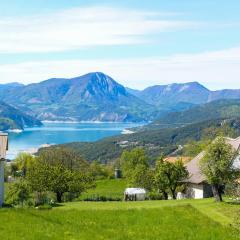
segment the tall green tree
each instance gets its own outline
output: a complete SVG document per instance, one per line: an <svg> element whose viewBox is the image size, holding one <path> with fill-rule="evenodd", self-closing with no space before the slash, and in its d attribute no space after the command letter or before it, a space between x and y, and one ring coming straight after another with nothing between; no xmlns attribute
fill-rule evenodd
<svg viewBox="0 0 240 240"><path fill-rule="evenodd" d="M50 191L50 187L49 186L51 178L51 170L50 165L43 163L40 162L39 159L36 159L35 163L29 168L27 172L26 179L29 184L31 191L35 193L35 202L37 205L42 204L44 203L45 199L45 195L47 191Z"/></svg>
<svg viewBox="0 0 240 240"><path fill-rule="evenodd" d="M154 185L160 194L161 192L162 194L164 199L167 200L168 198L168 180L166 174L164 174L165 168L166 170L166 165L164 163L164 158L162 155L156 162L155 172L154 177Z"/></svg>
<svg viewBox="0 0 240 240"><path fill-rule="evenodd" d="M52 148L46 148L46 150L44 150L40 151L39 157L41 162L43 162L47 163L52 166L57 165L61 165L72 171L77 170L84 171L89 169L89 164L84 160L77 154L74 151L64 147L54 147Z"/></svg>
<svg viewBox="0 0 240 240"><path fill-rule="evenodd" d="M21 171L22 172L22 176L26 176L26 173L27 171L31 166L34 162L34 159L35 157L28 153L22 152L23 153L19 153L16 158L14 162L14 163L16 167L17 171Z"/></svg>
<svg viewBox="0 0 240 240"><path fill-rule="evenodd" d="M183 184L182 181L188 178L189 174L186 168L180 160L173 163L164 160L161 156L157 162L156 166L154 179L155 185L159 191L163 193L164 198L167 199L167 193L170 193L173 199L176 199L176 192L177 188L182 187Z"/></svg>
<svg viewBox="0 0 240 240"><path fill-rule="evenodd" d="M222 201L222 187L230 181L234 180L236 176L236 172L233 166L234 158L236 157L236 153L233 149L231 145L226 143L225 139L223 137L219 137L209 145L206 150L205 155L200 162L200 166L201 170L206 177L209 184L211 184L214 197L216 201Z"/></svg>
<svg viewBox="0 0 240 240"><path fill-rule="evenodd" d="M89 165L83 160L70 151L70 150L60 148L56 149L48 149L49 152L45 152L41 153L34 165L28 170L27 178L30 183L32 190L38 192L43 193L47 191L55 192L58 202L62 202L63 194L67 192L71 193L80 194L85 190L89 188L94 186L94 180L91 173Z"/></svg>
<svg viewBox="0 0 240 240"><path fill-rule="evenodd" d="M122 172L123 170L123 175L127 180L128 184L133 187L142 187L147 189L150 190L153 184L152 183L153 179L149 164L149 160L144 151L142 148L136 148L131 151L125 151L123 152L120 160L121 166Z"/></svg>
<svg viewBox="0 0 240 240"><path fill-rule="evenodd" d="M103 164L98 161L93 161L90 165L90 169L95 179L99 179L97 180L109 178L114 178L114 170L113 165L109 164Z"/></svg>
<svg viewBox="0 0 240 240"><path fill-rule="evenodd" d="M150 191L153 187L153 171L147 166L139 164L135 168L132 172L132 175L129 182L133 187L141 187L146 189Z"/></svg>

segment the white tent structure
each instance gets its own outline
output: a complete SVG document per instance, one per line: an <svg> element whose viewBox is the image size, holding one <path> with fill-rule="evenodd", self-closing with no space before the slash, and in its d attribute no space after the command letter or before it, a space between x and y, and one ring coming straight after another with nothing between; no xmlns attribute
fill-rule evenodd
<svg viewBox="0 0 240 240"><path fill-rule="evenodd" d="M4 163L6 156L6 152L8 149L8 134L0 132L0 207L1 207L4 201Z"/></svg>
<svg viewBox="0 0 240 240"><path fill-rule="evenodd" d="M146 190L143 188L126 188L124 192L124 198L127 202L128 200L132 201L141 201L145 200L146 196Z"/></svg>

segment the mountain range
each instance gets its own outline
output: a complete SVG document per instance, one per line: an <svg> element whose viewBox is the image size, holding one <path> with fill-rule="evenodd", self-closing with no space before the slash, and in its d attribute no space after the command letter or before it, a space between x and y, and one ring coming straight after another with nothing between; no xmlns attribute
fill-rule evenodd
<svg viewBox="0 0 240 240"><path fill-rule="evenodd" d="M135 122L146 121L153 118L151 117L155 115L155 107L145 102L126 91L126 89L115 81L110 77L102 73L97 72L86 74L86 75L70 79L56 78L47 80L42 82L14 88L10 87L3 92L0 91L0 96L4 101L13 105L35 116L41 120L86 121L107 121L130 122Z"/></svg>
<svg viewBox="0 0 240 240"><path fill-rule="evenodd" d="M202 85L197 82L188 82L190 83L176 84L177 83L166 85L157 85L149 87L141 91L127 88L130 93L142 99L146 102L158 106L169 106L174 105L181 102L195 104L201 104L221 99L235 99L240 98L240 89L233 90L229 89L214 91L208 89Z"/></svg>
<svg viewBox="0 0 240 240"><path fill-rule="evenodd" d="M17 83L5 84L0 84L0 96L1 100L32 116L42 120L80 121L107 121L130 122L152 121L161 117L169 113L191 109L198 104L202 104L221 99L240 99L240 90L231 90L211 91L200 84L196 82L181 84L160 85L149 87L141 91L127 88L118 83L109 76L100 72L92 72L79 77L69 79L61 78L54 78L37 83L26 85Z"/></svg>

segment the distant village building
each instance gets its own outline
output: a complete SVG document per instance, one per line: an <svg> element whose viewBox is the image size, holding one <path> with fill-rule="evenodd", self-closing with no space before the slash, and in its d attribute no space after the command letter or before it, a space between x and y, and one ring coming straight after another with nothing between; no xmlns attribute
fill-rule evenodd
<svg viewBox="0 0 240 240"><path fill-rule="evenodd" d="M124 192L124 200L127 201L142 201L146 199L146 190L142 188L126 188Z"/></svg>
<svg viewBox="0 0 240 240"><path fill-rule="evenodd" d="M114 170L114 173L115 179L120 179L122 176L121 170L117 168Z"/></svg>
<svg viewBox="0 0 240 240"><path fill-rule="evenodd" d="M178 193L177 197L178 199L187 198L191 198L198 199L212 197L213 195L211 187L207 182L205 176L201 173L200 166L199 168L200 161L204 156L204 151L203 151L193 159L185 165L188 171L190 176L189 178L185 180L186 185L187 183L187 188L185 193ZM234 161L234 167L239 168L240 168L240 137L236 138L237 139L226 138L226 143L230 144L233 148L235 150L239 153Z"/></svg>

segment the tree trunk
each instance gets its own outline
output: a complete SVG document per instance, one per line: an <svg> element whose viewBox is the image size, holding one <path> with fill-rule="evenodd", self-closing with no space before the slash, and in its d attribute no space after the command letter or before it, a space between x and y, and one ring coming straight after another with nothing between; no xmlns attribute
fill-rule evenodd
<svg viewBox="0 0 240 240"><path fill-rule="evenodd" d="M213 194L215 199L217 202L221 202L222 200L221 190L218 184L213 184L212 187Z"/></svg>
<svg viewBox="0 0 240 240"><path fill-rule="evenodd" d="M56 194L57 198L57 202L60 203L62 202L62 193L61 192L57 192Z"/></svg>
<svg viewBox="0 0 240 240"><path fill-rule="evenodd" d="M175 190L171 189L172 199L176 199L176 195Z"/></svg>
<svg viewBox="0 0 240 240"><path fill-rule="evenodd" d="M164 200L168 200L168 196L167 192L163 191L163 196Z"/></svg>

